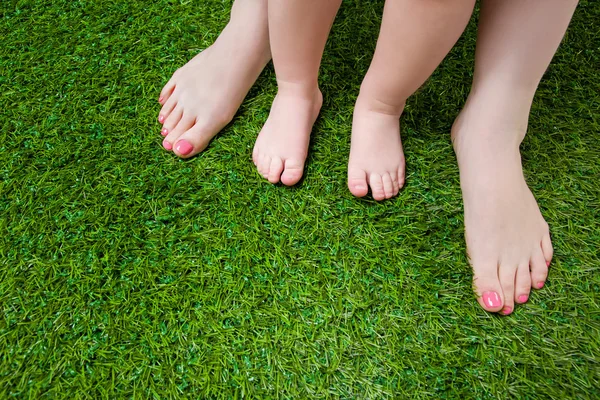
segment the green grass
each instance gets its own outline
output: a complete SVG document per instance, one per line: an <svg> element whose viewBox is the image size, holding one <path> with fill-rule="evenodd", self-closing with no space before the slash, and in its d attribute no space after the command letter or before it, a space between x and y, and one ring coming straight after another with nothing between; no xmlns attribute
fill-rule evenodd
<svg viewBox="0 0 600 400"><path fill-rule="evenodd" d="M230 2L2 0L0 28L0 213L0 398L237 398L241 397L322 398L600 398L599 223L600 219L599 158L600 73L599 32L600 7L595 0L582 1L567 35L537 94L523 151L527 178L552 229L556 253L547 285L509 317L487 314L478 307L471 290L471 273L465 254L459 176L448 132L468 93L472 72L476 16L461 40L424 88L411 99L402 122L408 172L407 185L398 198L381 203L353 198L346 188L346 169L353 104L375 44L383 2L344 2L324 56L321 80L326 102L316 126L305 180L296 189L270 185L257 173L250 159L254 138L265 120L276 89L272 67L266 69L234 120L202 155L185 162L162 150L157 120L157 94L175 69L212 43L227 21Z"/></svg>

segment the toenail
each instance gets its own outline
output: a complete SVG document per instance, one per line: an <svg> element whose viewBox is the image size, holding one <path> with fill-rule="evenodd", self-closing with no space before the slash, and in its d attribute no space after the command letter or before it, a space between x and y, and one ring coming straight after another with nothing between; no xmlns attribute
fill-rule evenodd
<svg viewBox="0 0 600 400"><path fill-rule="evenodd" d="M537 288L539 289L543 288L544 284L544 282L540 282L537 284Z"/></svg>
<svg viewBox="0 0 600 400"><path fill-rule="evenodd" d="M172 150L172 146L170 142L169 143L166 139L164 140L163 140L162 144L164 148L168 150Z"/></svg>
<svg viewBox="0 0 600 400"><path fill-rule="evenodd" d="M187 155L188 154L193 150L193 146L188 142L185 140L181 140L176 143L176 147L175 148L177 152L183 155Z"/></svg>
<svg viewBox="0 0 600 400"><path fill-rule="evenodd" d="M159 123L163 123L165 118L163 115L159 115L158 119Z"/></svg>
<svg viewBox="0 0 600 400"><path fill-rule="evenodd" d="M161 131L161 135L163 136L167 136L168 135L168 131L167 128L163 128Z"/></svg>
<svg viewBox="0 0 600 400"><path fill-rule="evenodd" d="M523 303L527 302L528 298L528 295L522 295L518 297L518 301L521 303Z"/></svg>
<svg viewBox="0 0 600 400"><path fill-rule="evenodd" d="M164 97L159 97L158 102L162 102L163 98Z"/></svg>
<svg viewBox="0 0 600 400"><path fill-rule="evenodd" d="M502 309L502 313L505 315L509 315L513 310L512 307L507 306Z"/></svg>
<svg viewBox="0 0 600 400"><path fill-rule="evenodd" d="M484 304L491 308L495 308L501 306L502 302L498 293L489 291L483 293L483 300Z"/></svg>
<svg viewBox="0 0 600 400"><path fill-rule="evenodd" d="M550 262L551 261L546 261L547 268L548 266L549 268Z"/></svg>

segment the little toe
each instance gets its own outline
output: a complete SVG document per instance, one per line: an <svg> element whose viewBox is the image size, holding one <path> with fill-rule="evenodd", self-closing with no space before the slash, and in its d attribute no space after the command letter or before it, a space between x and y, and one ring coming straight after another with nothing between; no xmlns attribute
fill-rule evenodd
<svg viewBox="0 0 600 400"><path fill-rule="evenodd" d="M398 194L400 189L400 185L399 185L397 172L391 172L390 175L392 181L393 191L393 196L399 195Z"/></svg>
<svg viewBox="0 0 600 400"><path fill-rule="evenodd" d="M380 174L371 173L369 179L369 184L371 188L372 196L375 200L380 201L385 199L385 195L382 178Z"/></svg>
<svg viewBox="0 0 600 400"><path fill-rule="evenodd" d="M259 159L258 168L259 173L266 179L268 178L269 169L271 160L271 157L265 154L261 154Z"/></svg>
<svg viewBox="0 0 600 400"><path fill-rule="evenodd" d="M397 178L398 176L398 180L399 190L400 188L401 190L405 183L405 168L404 166L400 166L398 169L398 173Z"/></svg>
<svg viewBox="0 0 600 400"><path fill-rule="evenodd" d="M516 274L515 285L515 303L522 304L528 301L531 288L531 276L530 272L529 265L525 263L518 266Z"/></svg>
<svg viewBox="0 0 600 400"><path fill-rule="evenodd" d="M279 157L273 157L269 168L268 179L270 183L275 184L279 182L281 177L281 175L284 169L284 164L283 160Z"/></svg>
<svg viewBox="0 0 600 400"><path fill-rule="evenodd" d="M304 170L304 162L299 160L293 159L286 159L284 165L284 170L281 176L281 181L284 185L289 186L294 185L299 182L302 177Z"/></svg>
<svg viewBox="0 0 600 400"><path fill-rule="evenodd" d="M504 305L500 313L504 315L510 315L514 309L515 285L516 278L517 268L514 264L510 263L500 264L499 275L500 282L504 296Z"/></svg>
<svg viewBox="0 0 600 400"><path fill-rule="evenodd" d="M504 295L498 277L498 273L497 262L484 261L480 262L475 261L473 264L474 275L473 280L473 284L478 298L478 302L484 310L491 312L498 312L504 307Z"/></svg>
<svg viewBox="0 0 600 400"><path fill-rule="evenodd" d="M264 157L265 157L263 153L258 152L257 155L256 162L256 166L257 170L260 175L264 175L263 173Z"/></svg>
<svg viewBox="0 0 600 400"><path fill-rule="evenodd" d="M392 179L389 173L385 173L382 175L382 179L384 194L386 199L389 199L394 196L394 192L393 183Z"/></svg>
<svg viewBox="0 0 600 400"><path fill-rule="evenodd" d="M354 168L349 168L348 173L348 187L350 191L354 196L359 197L363 197L368 194L367 175L365 171L360 169Z"/></svg>
<svg viewBox="0 0 600 400"><path fill-rule="evenodd" d="M543 253L544 258L547 266L549 266L552 260L553 256L553 248L549 232L547 232L543 237L541 242L541 246Z"/></svg>
<svg viewBox="0 0 600 400"><path fill-rule="evenodd" d="M536 250L532 256L530 261L531 279L531 284L533 288L537 289L541 289L545 284L546 278L547 280L548 270L547 261L541 248Z"/></svg>

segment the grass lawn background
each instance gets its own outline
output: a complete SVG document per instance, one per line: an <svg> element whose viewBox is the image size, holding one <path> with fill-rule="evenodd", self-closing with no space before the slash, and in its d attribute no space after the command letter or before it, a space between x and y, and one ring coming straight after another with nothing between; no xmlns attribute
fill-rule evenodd
<svg viewBox="0 0 600 400"><path fill-rule="evenodd" d="M407 186L396 199L380 203L352 198L345 185L353 104L375 46L383 2L344 1L324 56L321 79L326 104L314 130L305 181L295 189L270 185L255 170L250 158L254 140L267 116L276 88L272 65L261 76L236 117L203 154L185 162L162 150L157 99L161 87L178 67L213 42L228 20L230 1L3 1L0 5L0 213L0 398L237 398L241 397L322 398L431 398L600 398L599 222L600 6L595 0L582 1L566 37L542 83L532 109L529 133L522 146L526 177L552 230L555 255L546 287L508 317L484 313L474 299L465 248L459 177L448 130L468 94L472 72L477 14L456 47L425 86L409 101L401 123L407 162Z"/></svg>

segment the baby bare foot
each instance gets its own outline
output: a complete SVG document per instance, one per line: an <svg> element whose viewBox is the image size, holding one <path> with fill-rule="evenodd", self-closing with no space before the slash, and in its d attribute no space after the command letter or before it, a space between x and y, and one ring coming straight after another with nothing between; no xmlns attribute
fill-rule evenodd
<svg viewBox="0 0 600 400"><path fill-rule="evenodd" d="M516 303L524 303L528 300L531 288L539 289L544 286L553 252L548 225L542 216L538 206L523 176L519 146L525 134L526 128L506 129L511 124L497 123L481 114L464 111L455 123L452 134L454 147L458 160L464 204L466 240L468 255L474 271L474 285L480 305L486 310L507 315L513 311Z"/></svg>
<svg viewBox="0 0 600 400"><path fill-rule="evenodd" d="M270 182L274 184L281 181L285 185L290 186L296 184L301 179L303 172L313 125L320 111L323 100L321 92L318 88L307 89L293 85L279 84L278 92L273 102L269 116L256 141L253 153L253 160L260 174Z"/></svg>
<svg viewBox="0 0 600 400"><path fill-rule="evenodd" d="M249 90L269 60L270 52L266 28L259 25L260 21L253 22L249 19L250 25L229 23L214 44L196 56L176 72L162 90L159 99L162 106L158 119L163 125L161 133L165 137L162 145L184 159L190 157L205 149L213 137L231 121Z"/></svg>
<svg viewBox="0 0 600 400"><path fill-rule="evenodd" d="M395 107L388 107L363 98L359 97L355 107L353 121L351 147L348 170L348 186L351 193L358 197L366 196L370 187L374 200L388 199L398 194L404 183L405 175L405 162L400 133L399 120L402 110Z"/></svg>

